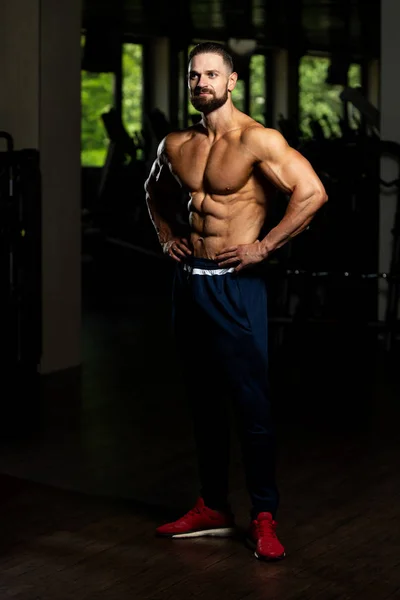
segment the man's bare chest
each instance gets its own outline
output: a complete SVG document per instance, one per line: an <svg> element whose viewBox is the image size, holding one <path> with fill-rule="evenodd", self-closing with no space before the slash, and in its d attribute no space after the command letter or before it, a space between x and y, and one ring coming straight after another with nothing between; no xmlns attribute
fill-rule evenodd
<svg viewBox="0 0 400 600"><path fill-rule="evenodd" d="M204 145L187 143L170 161L172 170L185 189L192 193L203 191L209 194L231 194L240 190L245 186L252 174L254 161L249 153L243 150L242 146L238 144L218 143L210 147Z"/></svg>

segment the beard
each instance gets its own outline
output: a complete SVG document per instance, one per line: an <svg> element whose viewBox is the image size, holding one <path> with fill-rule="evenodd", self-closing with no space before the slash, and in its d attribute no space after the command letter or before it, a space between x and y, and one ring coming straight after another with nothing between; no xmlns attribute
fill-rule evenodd
<svg viewBox="0 0 400 600"><path fill-rule="evenodd" d="M198 95L201 91L206 91L204 90L195 90L194 94L191 97L191 102L194 108L200 112L204 114L208 114L224 105L228 98L228 90L220 97L216 97L212 91L208 91L213 96L210 98L202 97Z"/></svg>

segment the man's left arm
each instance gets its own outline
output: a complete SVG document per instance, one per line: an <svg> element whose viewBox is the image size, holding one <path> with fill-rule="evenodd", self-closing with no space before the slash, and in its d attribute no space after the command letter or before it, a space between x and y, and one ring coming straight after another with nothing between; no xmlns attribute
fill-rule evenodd
<svg viewBox="0 0 400 600"><path fill-rule="evenodd" d="M307 159L300 153L288 145L284 137L278 132L274 130L253 129L250 149L258 159L255 167L279 189L289 195L289 201L284 215L280 222L272 229L261 242L268 254L279 248L307 228L317 212L325 203L328 199L326 191L320 179Z"/></svg>
<svg viewBox="0 0 400 600"><path fill-rule="evenodd" d="M294 237L306 229L319 209L323 206L328 199L324 186L308 160L300 153L288 145L284 137L276 130L253 127L244 132L242 141L246 150L253 156L255 169L263 175L278 189L290 196L284 216L276 226L270 230L264 238L252 244L224 248L217 256L217 260L221 266L229 266L235 264L236 271L266 259L273 251L278 249Z"/></svg>

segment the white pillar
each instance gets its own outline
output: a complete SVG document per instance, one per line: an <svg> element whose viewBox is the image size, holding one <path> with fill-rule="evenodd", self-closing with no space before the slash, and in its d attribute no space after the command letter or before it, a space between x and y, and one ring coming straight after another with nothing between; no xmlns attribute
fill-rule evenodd
<svg viewBox="0 0 400 600"><path fill-rule="evenodd" d="M42 179L42 276L43 346L41 372L48 373L79 365L81 360L80 346L81 340L80 237L80 62L81 0L57 3L52 0L3 0L0 6L0 127L13 135L16 149L33 148L39 149Z"/></svg>
<svg viewBox="0 0 400 600"><path fill-rule="evenodd" d="M400 87L398 79L398 66L400 59L400 38L398 28L400 20L400 3L396 0L382 0L381 5L381 61L380 90L381 136L382 140L394 141L400 144L400 122L399 117L400 95ZM379 270L385 272L389 270L392 245L392 237L391 230L393 226L397 195L395 189L386 190L382 187L381 192L379 236ZM381 178L385 180L392 180L398 177L398 163L391 158L383 157L381 163ZM387 285L381 281L379 295L378 318L384 318L386 303Z"/></svg>

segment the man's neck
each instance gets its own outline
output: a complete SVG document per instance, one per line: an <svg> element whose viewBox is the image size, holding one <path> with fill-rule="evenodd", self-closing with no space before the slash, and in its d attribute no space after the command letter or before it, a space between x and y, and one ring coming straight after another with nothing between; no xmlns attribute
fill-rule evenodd
<svg viewBox="0 0 400 600"><path fill-rule="evenodd" d="M238 127L236 120L236 110L231 101L227 101L223 106L207 114L202 116L202 123L211 138L216 138L220 137L227 132Z"/></svg>

